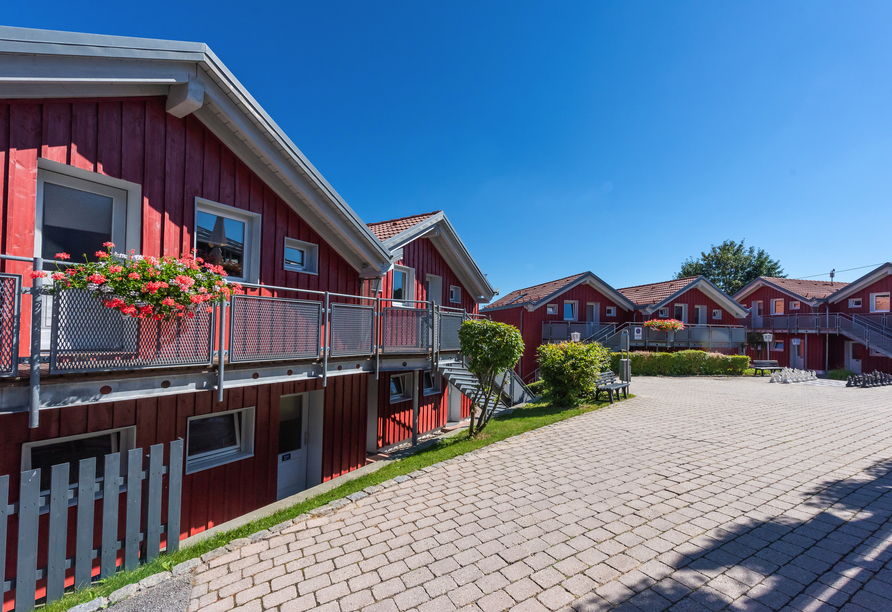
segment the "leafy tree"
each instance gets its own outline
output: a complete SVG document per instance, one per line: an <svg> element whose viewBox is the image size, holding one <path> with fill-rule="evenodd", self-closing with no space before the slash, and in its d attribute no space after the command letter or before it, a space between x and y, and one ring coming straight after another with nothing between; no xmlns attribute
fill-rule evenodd
<svg viewBox="0 0 892 612"><path fill-rule="evenodd" d="M459 327L459 336L462 352L469 360L468 368L478 381L478 389L472 400L469 433L469 437L473 437L487 425L491 418L499 401L500 389L503 388L509 372L519 361L524 351L524 343L519 330L513 326L488 320L467 320ZM496 386L496 380L500 375L502 381Z"/></svg>
<svg viewBox="0 0 892 612"><path fill-rule="evenodd" d="M718 246L712 245L709 252L702 252L698 259L689 258L682 263L681 269L675 278L681 278L702 275L718 286L729 295L733 295L747 284L760 276L786 277L779 261L771 259L766 251L752 246L746 248L743 240L739 243L732 240L727 240Z"/></svg>
<svg viewBox="0 0 892 612"><path fill-rule="evenodd" d="M598 374L606 370L610 362L609 351L598 343L563 342L558 344L545 344L538 347L537 352L540 374L553 401L558 405L575 406L586 399L595 395Z"/></svg>

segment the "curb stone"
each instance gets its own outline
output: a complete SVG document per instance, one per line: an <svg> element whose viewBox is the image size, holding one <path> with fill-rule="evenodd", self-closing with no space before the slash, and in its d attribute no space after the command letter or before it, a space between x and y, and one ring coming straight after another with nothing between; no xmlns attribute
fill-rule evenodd
<svg viewBox="0 0 892 612"><path fill-rule="evenodd" d="M201 564L200 560L197 558L193 558L179 564L173 567L171 572L173 576L179 576L187 574L193 570Z"/></svg>
<svg viewBox="0 0 892 612"><path fill-rule="evenodd" d="M145 578L138 583L140 589L147 589L172 579L173 576L171 572L167 571L151 575Z"/></svg>
<svg viewBox="0 0 892 612"><path fill-rule="evenodd" d="M125 586L111 593L108 598L109 603L113 604L131 597L138 592L139 588L138 584L133 583Z"/></svg>
<svg viewBox="0 0 892 612"><path fill-rule="evenodd" d="M68 612L92 612L104 608L107 604L106 598L102 597L98 597L98 598L71 608Z"/></svg>

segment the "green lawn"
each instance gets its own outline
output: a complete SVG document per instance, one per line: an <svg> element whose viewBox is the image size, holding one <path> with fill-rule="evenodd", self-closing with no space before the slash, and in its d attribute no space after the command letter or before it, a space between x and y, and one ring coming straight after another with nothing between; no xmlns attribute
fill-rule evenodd
<svg viewBox="0 0 892 612"><path fill-rule="evenodd" d="M46 607L45 612L58 612L100 596L108 596L111 592L156 573L167 570L178 564L222 546L235 539L245 537L311 511L332 501L362 490L368 487L466 453L513 436L592 411L608 405L607 400L576 408L560 408L544 402L529 405L515 410L512 414L499 418L494 418L485 429L482 435L474 439L469 439L466 432L444 439L433 445L405 458L391 462L379 470L347 482L323 494L306 500L296 505L233 530L213 536L190 547L182 549L170 555L163 555L153 562L131 572L121 572L103 582L73 593Z"/></svg>

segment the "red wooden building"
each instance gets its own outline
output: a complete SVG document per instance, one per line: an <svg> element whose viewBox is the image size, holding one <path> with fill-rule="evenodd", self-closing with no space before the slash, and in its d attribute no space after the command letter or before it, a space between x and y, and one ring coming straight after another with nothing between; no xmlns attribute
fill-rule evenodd
<svg viewBox="0 0 892 612"><path fill-rule="evenodd" d="M875 371L892 372L892 319L890 315L890 294L892 290L892 264L886 263L851 283L765 277L760 277L739 291L734 298L749 305L750 315L745 321L750 330L772 334L771 342L762 343L761 349L747 348L753 358L774 359L784 366L821 371L845 369L858 373Z"/></svg>
<svg viewBox="0 0 892 612"><path fill-rule="evenodd" d="M205 44L4 28L0 28L0 269L3 357L8 368L0 382L0 474L10 475L11 504L15 499L20 471L80 458L184 439L186 450L181 539L365 465L367 453L466 414L468 404L440 378L440 363L457 360L456 330L440 329L440 319L463 321L494 296L493 290L442 212L366 226ZM109 348L129 342L119 320L95 319L75 330L75 305L44 299L40 349L30 350L31 297L11 292L19 278L27 289L34 257L52 260L54 252L93 253L107 240L119 250L157 256L220 248L231 279L245 283L249 294L208 320L186 358L135 363L133 352ZM62 369L63 337L93 359ZM16 544L12 535L7 547L8 573L14 571ZM35 369L20 360L33 354L46 363ZM14 327L12 304L21 302L21 321ZM39 383L37 400L28 391L35 378Z"/></svg>

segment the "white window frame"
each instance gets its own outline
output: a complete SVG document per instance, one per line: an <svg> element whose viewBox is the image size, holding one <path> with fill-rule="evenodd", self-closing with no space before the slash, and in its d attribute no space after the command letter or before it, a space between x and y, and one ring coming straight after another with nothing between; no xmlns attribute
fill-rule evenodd
<svg viewBox="0 0 892 612"><path fill-rule="evenodd" d="M869 355L872 357L884 357L885 355L871 348L869 351Z"/></svg>
<svg viewBox="0 0 892 612"><path fill-rule="evenodd" d="M892 294L889 292L881 292L877 293L870 293L870 313L879 312L890 312L890 309L882 310L876 310L876 298L880 296L886 296L892 298Z"/></svg>
<svg viewBox="0 0 892 612"><path fill-rule="evenodd" d="M667 307L659 308L658 315L661 318L669 318L669 308Z"/></svg>
<svg viewBox="0 0 892 612"><path fill-rule="evenodd" d="M770 350L779 351L783 351L785 347L785 345L784 341L774 341L773 344L773 348Z"/></svg>
<svg viewBox="0 0 892 612"><path fill-rule="evenodd" d="M22 445L21 471L32 470L32 449L71 441L111 435L120 432L119 448L112 451L120 453L120 464L121 474L126 474L127 451L136 448L136 426L131 426L63 437L55 438L32 442L27 442ZM79 467L76 463L69 467L70 474L77 474Z"/></svg>
<svg viewBox="0 0 892 612"><path fill-rule="evenodd" d="M392 392L389 396L389 402L392 404L404 402L412 399L412 385L414 376L410 373L404 373L402 374L395 374L391 375L391 384L394 379L400 379L402 387L402 394L398 395L393 395Z"/></svg>
<svg viewBox="0 0 892 612"><path fill-rule="evenodd" d="M615 306L606 306L605 309L605 317L613 317L617 316L617 307Z"/></svg>
<svg viewBox="0 0 892 612"><path fill-rule="evenodd" d="M440 377L436 373L431 370L424 370L422 373L422 381L423 395L427 396L439 394L441 391ZM429 375L431 379L432 386L427 387L425 379Z"/></svg>
<svg viewBox="0 0 892 612"><path fill-rule="evenodd" d="M578 301L572 300L565 300L563 303L564 307L563 316L563 321L577 321L579 318ZM572 314L571 318L567 318L566 310L568 305L572 306Z"/></svg>
<svg viewBox="0 0 892 612"><path fill-rule="evenodd" d="M789 309L792 310L800 310L801 308L801 301L799 300L790 300L789 305Z"/></svg>
<svg viewBox="0 0 892 612"><path fill-rule="evenodd" d="M451 303L461 303L461 286L450 285L449 290L449 299Z"/></svg>
<svg viewBox="0 0 892 612"><path fill-rule="evenodd" d="M712 319L715 320L721 320L722 318L722 310L720 309L712 309Z"/></svg>
<svg viewBox="0 0 892 612"><path fill-rule="evenodd" d="M558 306L555 302L555 304L547 304L546 309L546 314L549 315L557 315L558 313Z"/></svg>
<svg viewBox="0 0 892 612"><path fill-rule="evenodd" d="M185 452L185 473L190 474L249 458L254 456L255 406L221 412L215 412L187 418L187 428ZM242 417L236 430L237 440L237 445L223 449L212 451L193 457L189 457L189 448L191 428L193 424L209 418L231 415L234 419L239 413Z"/></svg>
<svg viewBox="0 0 892 612"><path fill-rule="evenodd" d="M785 311L778 313L776 307L777 302L780 302L782 306L782 310L785 300L782 298L770 299L771 314L773 315L778 314L782 314L780 315L786 314Z"/></svg>
<svg viewBox="0 0 892 612"><path fill-rule="evenodd" d="M862 308L863 304L863 302L862 298L853 298L849 299L848 304L849 308Z"/></svg>
<svg viewBox="0 0 892 612"><path fill-rule="evenodd" d="M283 268L287 271L291 271L314 275L318 275L318 245L311 243L287 237L284 240L284 248L302 251L304 255L304 266L299 266L286 263L286 257L283 249Z"/></svg>
<svg viewBox="0 0 892 612"><path fill-rule="evenodd" d="M260 255L262 215L202 198L196 197L194 205L195 211L194 219L196 219L199 211L239 221L245 224L245 236L243 269L245 276L241 277L229 276L227 280L255 283L259 282L260 264ZM197 248L197 232L193 227L193 248Z"/></svg>
<svg viewBox="0 0 892 612"><path fill-rule="evenodd" d="M395 275L398 271L406 274L405 288L406 296L400 300L393 299L393 282L391 282L391 301L394 306L400 306L413 307L415 296L415 269L404 266L397 266L395 265L393 269Z"/></svg>

